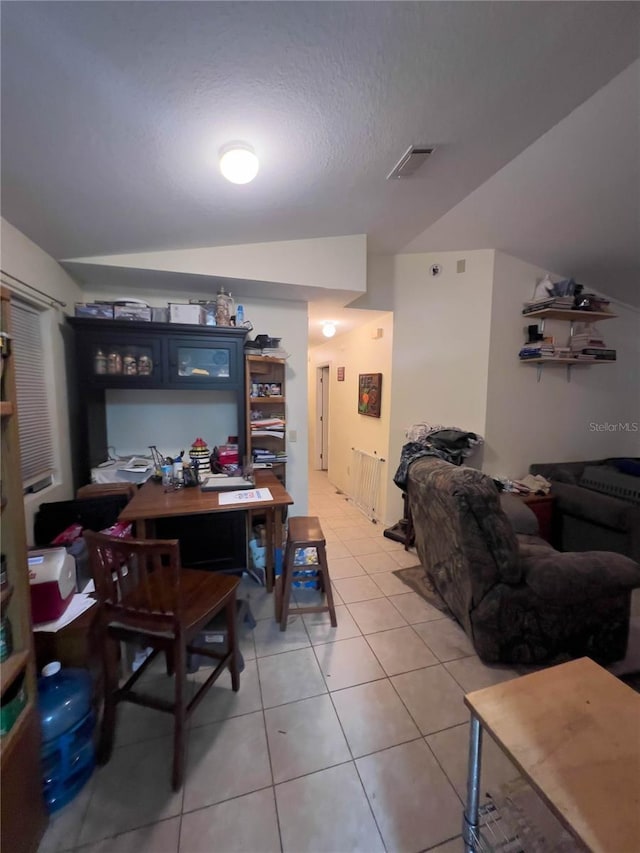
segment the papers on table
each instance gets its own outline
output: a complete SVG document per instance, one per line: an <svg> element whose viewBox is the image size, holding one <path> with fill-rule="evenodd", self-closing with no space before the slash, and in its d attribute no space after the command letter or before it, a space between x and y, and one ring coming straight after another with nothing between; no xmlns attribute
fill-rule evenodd
<svg viewBox="0 0 640 853"><path fill-rule="evenodd" d="M246 503L252 503L268 501L272 501L272 494L268 488L261 488L257 489L251 489L224 493L219 496L219 505L226 505Z"/></svg>
<svg viewBox="0 0 640 853"><path fill-rule="evenodd" d="M72 600L64 613L56 620L44 623L35 624L32 631L47 632L55 632L59 631L77 618L92 606L96 604L96 600L83 593L79 593L74 595Z"/></svg>

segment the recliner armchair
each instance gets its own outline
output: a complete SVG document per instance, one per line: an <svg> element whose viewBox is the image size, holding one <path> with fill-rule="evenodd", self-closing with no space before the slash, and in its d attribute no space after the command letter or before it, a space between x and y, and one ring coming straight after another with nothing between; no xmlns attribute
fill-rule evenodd
<svg viewBox="0 0 640 853"><path fill-rule="evenodd" d="M559 553L536 535L517 535L500 503L499 494L492 479L476 469L455 466L431 456L415 460L409 469L408 493L418 555L431 580L472 641L483 661L530 664L554 660L560 655L589 656L603 664L625 657L628 638L631 590L640 586L640 565L622 555L606 552Z"/></svg>

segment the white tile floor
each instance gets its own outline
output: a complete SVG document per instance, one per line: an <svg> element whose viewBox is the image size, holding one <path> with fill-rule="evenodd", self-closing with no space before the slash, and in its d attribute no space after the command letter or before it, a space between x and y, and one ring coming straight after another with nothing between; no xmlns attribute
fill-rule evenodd
<svg viewBox="0 0 640 853"><path fill-rule="evenodd" d="M281 634L273 620L273 599L251 581L243 581L241 594L249 599L258 624L254 632L245 632L241 644L246 663L238 695L232 692L226 675L213 687L192 718L186 782L177 794L170 792L171 719L158 712L127 705L120 707L116 748L108 765L97 770L85 790L52 821L39 852L78 850L94 853L230 853L392 851L451 853L462 850L460 834L466 765L468 714L463 703L463 692L517 676L510 667L487 667L479 660L461 629L401 583L392 571L418 562L416 555L386 537L330 486L324 473L310 472L310 513L319 515L328 543L329 566L336 592L338 627L333 630L326 615L291 616L288 630ZM492 788L518 775L487 737L483 785ZM172 687L169 679L157 673L148 677L164 692ZM298 593L297 600L313 599L317 593ZM189 678L195 683L205 677L203 669Z"/></svg>

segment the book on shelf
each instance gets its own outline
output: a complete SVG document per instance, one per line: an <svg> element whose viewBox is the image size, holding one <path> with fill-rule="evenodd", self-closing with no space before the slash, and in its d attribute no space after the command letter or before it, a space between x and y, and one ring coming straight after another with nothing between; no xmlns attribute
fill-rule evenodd
<svg viewBox="0 0 640 853"><path fill-rule="evenodd" d="M541 299L525 303L521 313L527 314L545 309L549 309L553 308L570 311L573 307L574 301L574 295L569 296L558 296Z"/></svg>

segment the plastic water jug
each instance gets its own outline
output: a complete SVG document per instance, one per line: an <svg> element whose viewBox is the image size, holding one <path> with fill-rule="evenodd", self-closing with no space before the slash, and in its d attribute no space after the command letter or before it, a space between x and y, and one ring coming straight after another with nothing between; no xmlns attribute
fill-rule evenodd
<svg viewBox="0 0 640 853"><path fill-rule="evenodd" d="M60 662L53 662L45 666L38 681L38 705L40 713L43 741L41 754L44 798L49 813L53 813L71 801L89 779L95 766L95 755L93 738L95 719L91 704L92 694L92 682L88 671L81 669L62 669Z"/></svg>

